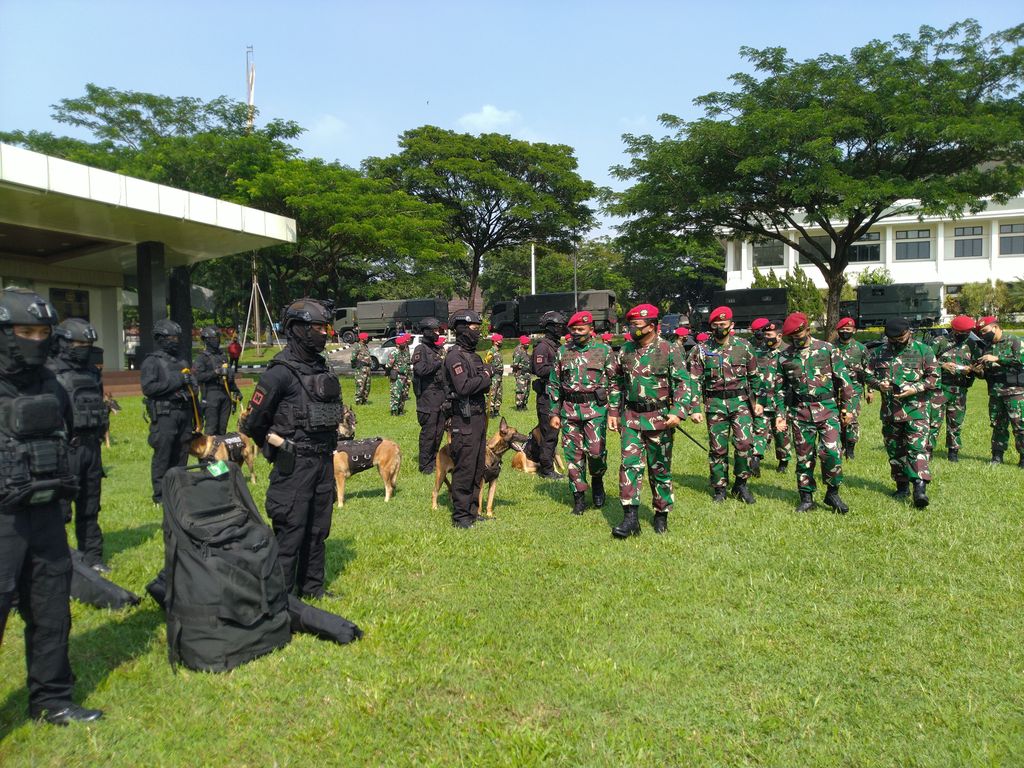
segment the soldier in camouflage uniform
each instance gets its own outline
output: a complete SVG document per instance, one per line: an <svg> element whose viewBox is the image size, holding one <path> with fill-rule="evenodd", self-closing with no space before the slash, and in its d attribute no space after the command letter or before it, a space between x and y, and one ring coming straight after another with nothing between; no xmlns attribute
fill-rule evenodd
<svg viewBox="0 0 1024 768"><path fill-rule="evenodd" d="M884 329L887 340L872 353L866 369L866 385L882 393L881 416L883 438L890 465L891 475L896 484L895 499L907 499L913 483L913 500L916 507L923 508L929 504L925 486L931 479L928 456L929 417L928 396L938 383L938 368L931 347L912 338L909 320L894 318L887 321Z"/></svg>
<svg viewBox="0 0 1024 768"><path fill-rule="evenodd" d="M398 416L403 414L406 395L405 391L408 387L408 383L411 370L411 357L408 346L411 339L406 333L396 339L397 351L389 368L389 374L391 382L390 395L390 412L392 416Z"/></svg>
<svg viewBox="0 0 1024 768"><path fill-rule="evenodd" d="M749 342L732 335L732 310L722 305L709 315L714 338L696 346L689 360L690 373L698 387L705 406L709 438L710 481L714 502L725 501L728 482L728 447L731 439L734 453L734 496L748 504L756 502L746 482L751 475L750 462L753 449L753 417L763 414L763 406L753 401L753 393L762 388L757 359Z"/></svg>
<svg viewBox="0 0 1024 768"><path fill-rule="evenodd" d="M622 523L612 530L617 539L639 534L638 510L643 470L646 463L651 485L654 513L653 528L656 533L667 532L667 518L674 500L671 481L671 469L674 429L689 412L696 423L702 421L692 381L686 370L683 358L657 332L658 309L648 303L631 308L625 317L631 328L631 339L624 344L615 362L609 404L608 427L621 433L620 498L624 515Z"/></svg>
<svg viewBox="0 0 1024 768"><path fill-rule="evenodd" d="M850 425L854 394L851 376L839 351L832 344L811 338L809 323L805 314L797 312L787 317L782 329L783 335L790 344L779 354L776 368L768 387L774 402L772 409L776 414L776 429L786 430L787 420L792 422L799 501L796 511L808 511L814 506L813 495L816 488L814 473L816 459L820 457L822 477L828 489L824 497L825 504L843 515L849 510L838 493L843 480L842 465L841 424Z"/></svg>
<svg viewBox="0 0 1024 768"><path fill-rule="evenodd" d="M514 350L512 355L511 368L515 382L515 410L527 410L531 380L530 365L529 336L524 335L519 337L519 344Z"/></svg>
<svg viewBox="0 0 1024 768"><path fill-rule="evenodd" d="M852 380L854 399L850 410L851 420L848 425L842 425L842 440L846 459L853 459L855 455L855 447L860 435L859 417L862 399L871 404L874 394L865 388L866 368L869 352L863 344L854 338L856 324L852 317L844 317L839 320L836 327L836 339L835 346L841 355Z"/></svg>
<svg viewBox="0 0 1024 768"><path fill-rule="evenodd" d="M761 380L761 387L756 393L756 402L760 404L763 410L761 416L752 416L753 430L753 441L751 465L751 474L756 477L760 477L760 466L768 447L769 439L773 442L777 462L776 471L781 474L787 470L790 454L789 429L777 430L776 423L775 400L769 388L774 377L781 348L780 328L778 324L765 318L757 318L751 324L753 347Z"/></svg>
<svg viewBox="0 0 1024 768"><path fill-rule="evenodd" d="M503 364L500 347L504 337L500 334L495 333L490 336L492 345L483 358L485 364L491 366L492 372L491 384L488 396L488 415L492 418L499 416L503 395Z"/></svg>
<svg viewBox="0 0 1024 768"><path fill-rule="evenodd" d="M968 340L975 327L973 318L961 315L954 318L951 324L952 336L936 336L933 347L940 373L940 386L943 396L943 401L934 414L930 427L929 447L933 452L944 420L946 425L947 460L956 463L962 446L961 431L966 412L967 389L975 382L972 367L975 355L974 345Z"/></svg>
<svg viewBox="0 0 1024 768"><path fill-rule="evenodd" d="M561 442L574 501L572 514L582 515L586 507L587 475L589 470L594 507L602 507L606 501L603 480L607 465L606 432L609 396L616 371L611 348L593 335L593 318L591 312L581 311L573 315L567 324L573 341L558 348L548 379L547 393L552 405L551 427L561 430Z"/></svg>
<svg viewBox="0 0 1024 768"><path fill-rule="evenodd" d="M978 334L986 347L977 360L975 371L986 379L989 389L989 415L993 431L991 444L992 464L1002 464L1011 429L1019 459L1018 466L1024 469L1024 341L1019 337L1005 333L994 316L982 317L978 324Z"/></svg>
<svg viewBox="0 0 1024 768"><path fill-rule="evenodd" d="M353 351L351 363L355 373L355 404L364 404L368 403L368 396L370 389L370 376L372 365L372 357L366 343L369 337L368 333L362 332L358 334L358 342Z"/></svg>

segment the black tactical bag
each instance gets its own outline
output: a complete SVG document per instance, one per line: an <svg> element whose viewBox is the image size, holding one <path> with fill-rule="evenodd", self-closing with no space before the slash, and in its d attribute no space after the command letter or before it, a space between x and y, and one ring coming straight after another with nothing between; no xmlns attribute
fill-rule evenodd
<svg viewBox="0 0 1024 768"><path fill-rule="evenodd" d="M357 625L338 615L308 604L293 595L288 595L288 611L291 623L291 632L311 634L321 639L341 644L347 644L362 637L363 633Z"/></svg>
<svg viewBox="0 0 1024 768"><path fill-rule="evenodd" d="M166 590L165 601L169 658L172 667L180 663L193 670L219 672L226 671L287 644L290 639L290 624L283 572L278 563L278 545L269 527L263 522L236 464L219 462L215 464L172 468L164 475L163 488ZM227 472L214 473L227 466Z"/></svg>
<svg viewBox="0 0 1024 768"><path fill-rule="evenodd" d="M106 579L85 563L82 553L76 549L71 549L72 571L71 588L70 593L71 597L83 603L94 607L120 610L138 604L142 598Z"/></svg>

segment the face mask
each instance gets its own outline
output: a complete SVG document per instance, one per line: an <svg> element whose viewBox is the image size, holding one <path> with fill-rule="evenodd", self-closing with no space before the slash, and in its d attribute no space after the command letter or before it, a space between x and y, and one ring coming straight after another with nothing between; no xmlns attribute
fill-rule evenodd
<svg viewBox="0 0 1024 768"><path fill-rule="evenodd" d="M584 346L591 337L591 334L587 333L581 334L573 334L572 336L573 342L578 346Z"/></svg>
<svg viewBox="0 0 1024 768"><path fill-rule="evenodd" d="M805 348L809 345L810 339L810 335L800 337L794 337L793 341L793 345L797 348Z"/></svg>
<svg viewBox="0 0 1024 768"><path fill-rule="evenodd" d="M479 342L481 334L480 329L472 330L467 326L460 326L456 333L456 339L460 346L470 350L474 350Z"/></svg>
<svg viewBox="0 0 1024 768"><path fill-rule="evenodd" d="M561 325L557 326L551 325L545 326L545 334L551 338L557 340L564 336L566 332L566 327Z"/></svg>
<svg viewBox="0 0 1024 768"><path fill-rule="evenodd" d="M779 337L773 337L769 338L765 337L765 345L770 348L773 348L777 346L779 342Z"/></svg>
<svg viewBox="0 0 1024 768"><path fill-rule="evenodd" d="M839 340L844 341L849 341L853 336L853 332L845 331L839 331L838 336Z"/></svg>
<svg viewBox="0 0 1024 768"><path fill-rule="evenodd" d="M293 340L304 357L309 359L320 354L325 347L328 335L315 332L311 324L295 322L289 328L289 337Z"/></svg>
<svg viewBox="0 0 1024 768"><path fill-rule="evenodd" d="M48 356L51 344L51 338L41 340L31 340L15 335L14 338L17 348L24 360L24 366L28 368L40 366L44 364Z"/></svg>
<svg viewBox="0 0 1024 768"><path fill-rule="evenodd" d="M172 356L177 356L179 352L179 342L168 337L161 336L156 339L157 346L160 350Z"/></svg>
<svg viewBox="0 0 1024 768"><path fill-rule="evenodd" d="M91 347L71 347L65 351L64 356L67 361L73 365L81 367L89 363L91 351Z"/></svg>
<svg viewBox="0 0 1024 768"><path fill-rule="evenodd" d="M730 334L730 328L714 328L713 332L715 339L720 341L726 339Z"/></svg>
<svg viewBox="0 0 1024 768"><path fill-rule="evenodd" d="M991 345L995 340L995 330L991 330L984 333L980 334L980 338L987 344Z"/></svg>
<svg viewBox="0 0 1024 768"><path fill-rule="evenodd" d="M904 347L906 343L902 337L897 338L887 337L888 342L891 346L895 348L900 349Z"/></svg>
<svg viewBox="0 0 1024 768"><path fill-rule="evenodd" d="M431 330L425 330L422 334L422 338L428 345L432 345L436 343L438 336L436 332Z"/></svg>
<svg viewBox="0 0 1024 768"><path fill-rule="evenodd" d="M210 351L214 352L218 352L220 348L220 344L219 340L206 340L206 346Z"/></svg>
<svg viewBox="0 0 1024 768"><path fill-rule="evenodd" d="M630 334L632 339L638 341L644 338L647 334L647 326L634 327L631 327Z"/></svg>
<svg viewBox="0 0 1024 768"><path fill-rule="evenodd" d="M953 334L953 339L956 344L963 344L969 338L969 334L958 334Z"/></svg>
<svg viewBox="0 0 1024 768"><path fill-rule="evenodd" d="M763 331L755 331L752 335L754 340L759 343L763 343L765 339L765 335Z"/></svg>

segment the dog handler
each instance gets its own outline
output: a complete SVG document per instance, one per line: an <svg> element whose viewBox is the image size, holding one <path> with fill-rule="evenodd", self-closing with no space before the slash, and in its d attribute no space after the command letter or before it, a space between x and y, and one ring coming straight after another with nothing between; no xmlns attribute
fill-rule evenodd
<svg viewBox="0 0 1024 768"><path fill-rule="evenodd" d="M433 474L436 458L444 432L444 420L443 408L445 400L443 361L441 349L437 345L441 324L435 317L428 317L422 321L420 327L424 343L418 345L412 357L413 387L416 398L416 416L420 427L418 464L420 473Z"/></svg>

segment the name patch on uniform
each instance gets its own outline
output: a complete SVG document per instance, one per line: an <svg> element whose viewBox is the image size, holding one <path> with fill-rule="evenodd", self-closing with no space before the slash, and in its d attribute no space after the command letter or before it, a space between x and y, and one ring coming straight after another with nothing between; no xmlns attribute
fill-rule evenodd
<svg viewBox="0 0 1024 768"><path fill-rule="evenodd" d="M264 393L261 389L257 388L254 393L251 399L251 405L255 406L259 406L263 401L264 397Z"/></svg>
<svg viewBox="0 0 1024 768"><path fill-rule="evenodd" d="M535 362L538 363L543 363L544 359L545 358L541 355L537 355L536 357L535 355Z"/></svg>
<svg viewBox="0 0 1024 768"><path fill-rule="evenodd" d="M464 370L463 365L461 364L457 364L453 366L453 373L456 375L462 375Z"/></svg>

